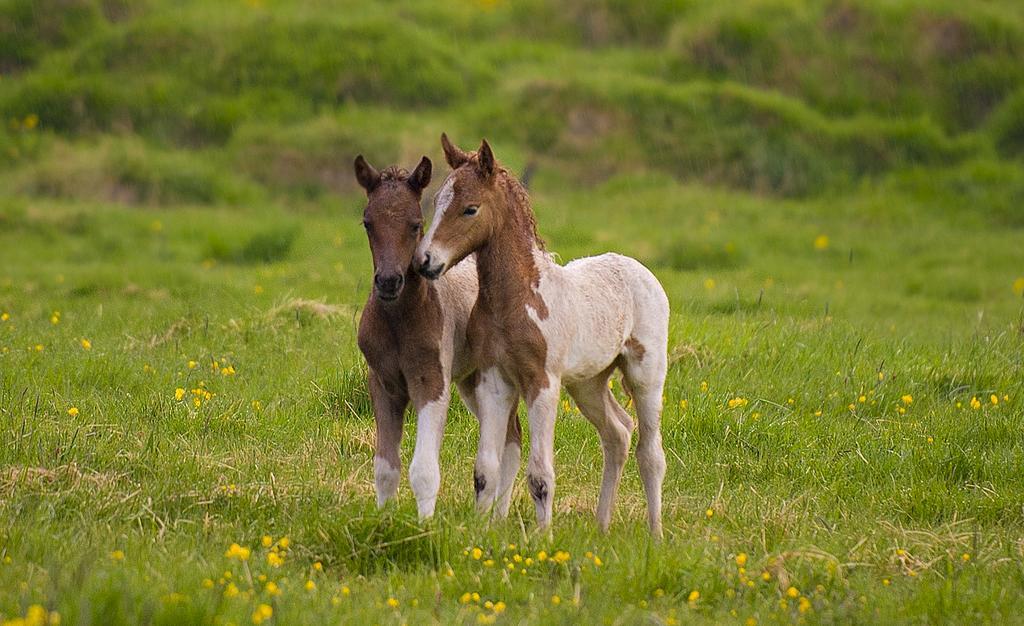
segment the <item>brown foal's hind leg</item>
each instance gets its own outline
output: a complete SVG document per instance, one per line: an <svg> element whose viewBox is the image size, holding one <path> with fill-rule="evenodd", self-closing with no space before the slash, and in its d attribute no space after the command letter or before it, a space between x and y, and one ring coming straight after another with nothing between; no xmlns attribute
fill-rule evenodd
<svg viewBox="0 0 1024 626"><path fill-rule="evenodd" d="M511 504L514 483L521 461L521 446L522 434L518 414L518 401L511 408L507 427L505 444L500 467L500 479L497 496L497 505L495 511L496 516L502 518L507 517Z"/></svg>
<svg viewBox="0 0 1024 626"><path fill-rule="evenodd" d="M632 421L612 395L607 385L610 372L605 372L595 378L568 386L568 390L584 415L597 429L602 442L604 457L604 466L601 489L596 514L599 527L603 531L607 531L610 525L614 503L628 453L632 429Z"/></svg>
<svg viewBox="0 0 1024 626"><path fill-rule="evenodd" d="M389 390L377 374L371 370L369 376L369 389L374 411L376 426L376 437L374 469L378 507L383 507L386 502L396 496L401 470L401 464L399 452L402 434L405 409L408 403L408 396L404 390L394 389Z"/></svg>

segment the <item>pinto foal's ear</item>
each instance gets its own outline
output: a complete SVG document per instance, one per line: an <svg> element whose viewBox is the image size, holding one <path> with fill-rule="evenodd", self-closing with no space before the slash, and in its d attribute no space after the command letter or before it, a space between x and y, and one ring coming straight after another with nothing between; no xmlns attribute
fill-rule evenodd
<svg viewBox="0 0 1024 626"><path fill-rule="evenodd" d="M361 154L356 157L354 164L355 176L360 185L365 189L368 194L378 187L381 180L380 173L364 159Z"/></svg>
<svg viewBox="0 0 1024 626"><path fill-rule="evenodd" d="M479 172L484 179L489 178L494 174L495 168L495 158L491 148L485 138L478 152L478 162L477 166Z"/></svg>
<svg viewBox="0 0 1024 626"><path fill-rule="evenodd" d="M432 162L424 155L419 163L406 182L414 192L419 193L429 185L431 179L432 169Z"/></svg>
<svg viewBox="0 0 1024 626"><path fill-rule="evenodd" d="M445 156L447 162L452 169L456 169L467 162L470 156L465 152L451 143L446 134L442 133L441 138L441 142Z"/></svg>

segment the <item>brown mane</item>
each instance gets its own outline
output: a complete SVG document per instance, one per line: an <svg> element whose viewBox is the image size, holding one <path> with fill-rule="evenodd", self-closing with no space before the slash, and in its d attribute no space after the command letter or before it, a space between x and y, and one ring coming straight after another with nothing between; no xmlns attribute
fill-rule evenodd
<svg viewBox="0 0 1024 626"><path fill-rule="evenodd" d="M531 234L539 249L546 251L546 243L539 235L535 216L527 190L513 173L500 164L496 164L494 173L498 183L503 189L509 206L512 210L510 214L511 220L525 232ZM469 154L468 164L476 168L479 161L478 151Z"/></svg>
<svg viewBox="0 0 1024 626"><path fill-rule="evenodd" d="M535 214L532 208L528 192L521 182L505 168L499 167L496 172L500 183L504 188L506 197L512 210L513 219L527 232L531 233L538 248L546 252L546 245L538 232Z"/></svg>
<svg viewBox="0 0 1024 626"><path fill-rule="evenodd" d="M391 181L404 181L408 179L410 175L407 169L392 165L380 171L380 177L382 182Z"/></svg>

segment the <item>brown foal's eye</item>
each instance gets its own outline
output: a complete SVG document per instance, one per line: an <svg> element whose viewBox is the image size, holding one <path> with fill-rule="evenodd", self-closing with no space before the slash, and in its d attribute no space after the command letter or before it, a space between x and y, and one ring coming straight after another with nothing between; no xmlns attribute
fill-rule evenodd
<svg viewBox="0 0 1024 626"><path fill-rule="evenodd" d="M417 233L421 230L422 224L420 223L415 223L411 225L411 230L413 233Z"/></svg>
<svg viewBox="0 0 1024 626"><path fill-rule="evenodd" d="M364 220L363 223L364 228L368 231L370 231L372 227L372 223L367 220Z"/></svg>
<svg viewBox="0 0 1024 626"><path fill-rule="evenodd" d="M463 216L473 216L477 214L478 210L478 205L470 205L465 208L463 212Z"/></svg>

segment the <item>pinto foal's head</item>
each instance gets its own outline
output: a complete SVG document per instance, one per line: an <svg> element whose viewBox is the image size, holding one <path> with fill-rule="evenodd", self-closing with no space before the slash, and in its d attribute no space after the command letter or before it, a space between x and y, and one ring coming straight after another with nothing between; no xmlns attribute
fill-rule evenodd
<svg viewBox="0 0 1024 626"><path fill-rule="evenodd" d="M441 140L447 162L453 170L435 196L435 213L428 232L417 248L416 262L422 275L434 280L483 245L495 230L502 226L504 197L497 181L499 170L489 144L485 139L476 153L468 153L454 146L443 133Z"/></svg>
<svg viewBox="0 0 1024 626"><path fill-rule="evenodd" d="M422 214L420 206L422 191L430 182L432 166L431 161L424 156L411 175L398 167L391 167L379 172L360 155L355 160L355 175L361 186L366 190L368 202L363 215L363 221L370 245L374 269L374 292L381 301L390 302L396 300L400 295L422 233Z"/></svg>

